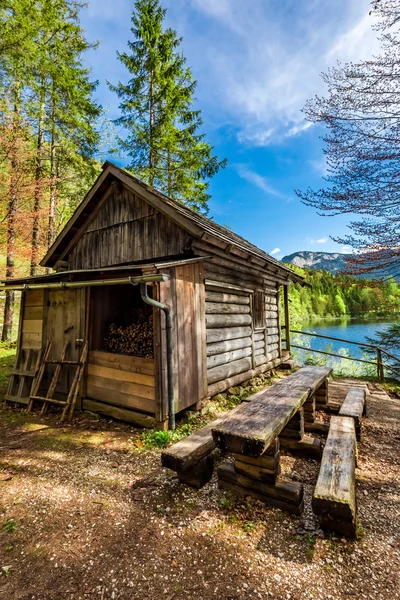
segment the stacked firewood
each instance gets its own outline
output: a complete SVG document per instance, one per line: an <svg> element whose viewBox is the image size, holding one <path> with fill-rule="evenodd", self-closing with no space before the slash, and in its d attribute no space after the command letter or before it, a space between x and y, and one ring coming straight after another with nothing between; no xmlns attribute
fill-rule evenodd
<svg viewBox="0 0 400 600"><path fill-rule="evenodd" d="M153 316L146 311L137 309L131 316L132 319L130 324L126 324L126 322L110 323L106 328L104 340L104 346L106 351L122 354L128 354L144 358L153 358Z"/></svg>

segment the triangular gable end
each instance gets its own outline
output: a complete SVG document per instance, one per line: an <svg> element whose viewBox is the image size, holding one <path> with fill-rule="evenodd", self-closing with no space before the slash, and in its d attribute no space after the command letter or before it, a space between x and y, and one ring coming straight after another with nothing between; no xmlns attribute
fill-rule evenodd
<svg viewBox="0 0 400 600"><path fill-rule="evenodd" d="M52 267L59 261L68 261L70 269L86 269L177 255L182 253L188 233L199 234L202 230L178 216L161 200L144 187L136 184L128 175L125 179L121 170L106 162L104 170L75 212L41 262L41 266Z"/></svg>

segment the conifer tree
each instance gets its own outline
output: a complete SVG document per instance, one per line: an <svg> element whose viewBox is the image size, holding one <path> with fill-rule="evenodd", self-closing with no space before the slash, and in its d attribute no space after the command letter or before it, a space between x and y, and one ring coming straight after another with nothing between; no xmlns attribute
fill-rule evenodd
<svg viewBox="0 0 400 600"><path fill-rule="evenodd" d="M93 123L100 113L100 108L93 101L91 97L96 85L89 80L90 71L82 65L82 56L92 45L87 42L79 23L79 11L81 4L64 0L41 0L42 27L38 34L39 59L37 66L31 114L35 123L37 135L36 186L33 209L31 276L37 273L40 238L40 230L44 192L42 181L45 168L50 181L48 216L48 227L47 244L51 245L54 239L56 224L56 197L61 177L59 155L62 147L68 146L74 150L70 155L72 159L75 155L85 156L89 159L93 155L98 139Z"/></svg>
<svg viewBox="0 0 400 600"><path fill-rule="evenodd" d="M193 109L195 82L179 48L182 40L173 29L164 29L165 11L158 0L136 0L132 19L132 32L134 39L128 42L129 52L117 55L132 77L127 84L109 85L121 100L120 108L122 115L116 122L126 128L127 136L119 140L121 149L132 159L128 167L140 178L160 189L172 197L189 205L198 210L207 210L208 180L226 165L226 160L220 161L212 154L213 150L199 130L202 125L200 111Z"/></svg>

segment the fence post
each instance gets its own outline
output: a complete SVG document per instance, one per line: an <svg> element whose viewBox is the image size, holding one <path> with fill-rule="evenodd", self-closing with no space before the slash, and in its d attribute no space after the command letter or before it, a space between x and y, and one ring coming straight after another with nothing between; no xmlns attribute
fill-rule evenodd
<svg viewBox="0 0 400 600"><path fill-rule="evenodd" d="M376 349L377 355L377 372L378 380L382 382L384 379L383 365L382 360L382 355L381 350L378 346Z"/></svg>

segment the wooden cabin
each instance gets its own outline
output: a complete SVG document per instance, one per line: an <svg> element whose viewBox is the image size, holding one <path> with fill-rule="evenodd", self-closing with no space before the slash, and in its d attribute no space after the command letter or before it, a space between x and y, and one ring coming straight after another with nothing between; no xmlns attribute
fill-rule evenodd
<svg viewBox="0 0 400 600"><path fill-rule="evenodd" d="M280 289L284 290L285 312L288 312L287 288L291 281L301 281L299 275L238 235L156 191L108 161L101 174L41 262L41 266L54 270L51 274L5 282L6 287L22 290L21 314L18 344L20 361L29 353L33 358L51 342L50 358L57 360L61 355L66 341L70 341L67 359L76 361L88 341L88 358L79 391L81 407L145 426L165 426L168 416L168 380L173 381L174 413L200 405L205 398L213 396L277 366L288 357L281 347ZM135 281L147 281L148 296L171 309L172 325L171 373L168 373L165 315L163 311L143 303L140 285L131 285L130 277ZM65 367L55 390L61 397L68 392L72 375ZM20 395L29 397L29 390Z"/></svg>

